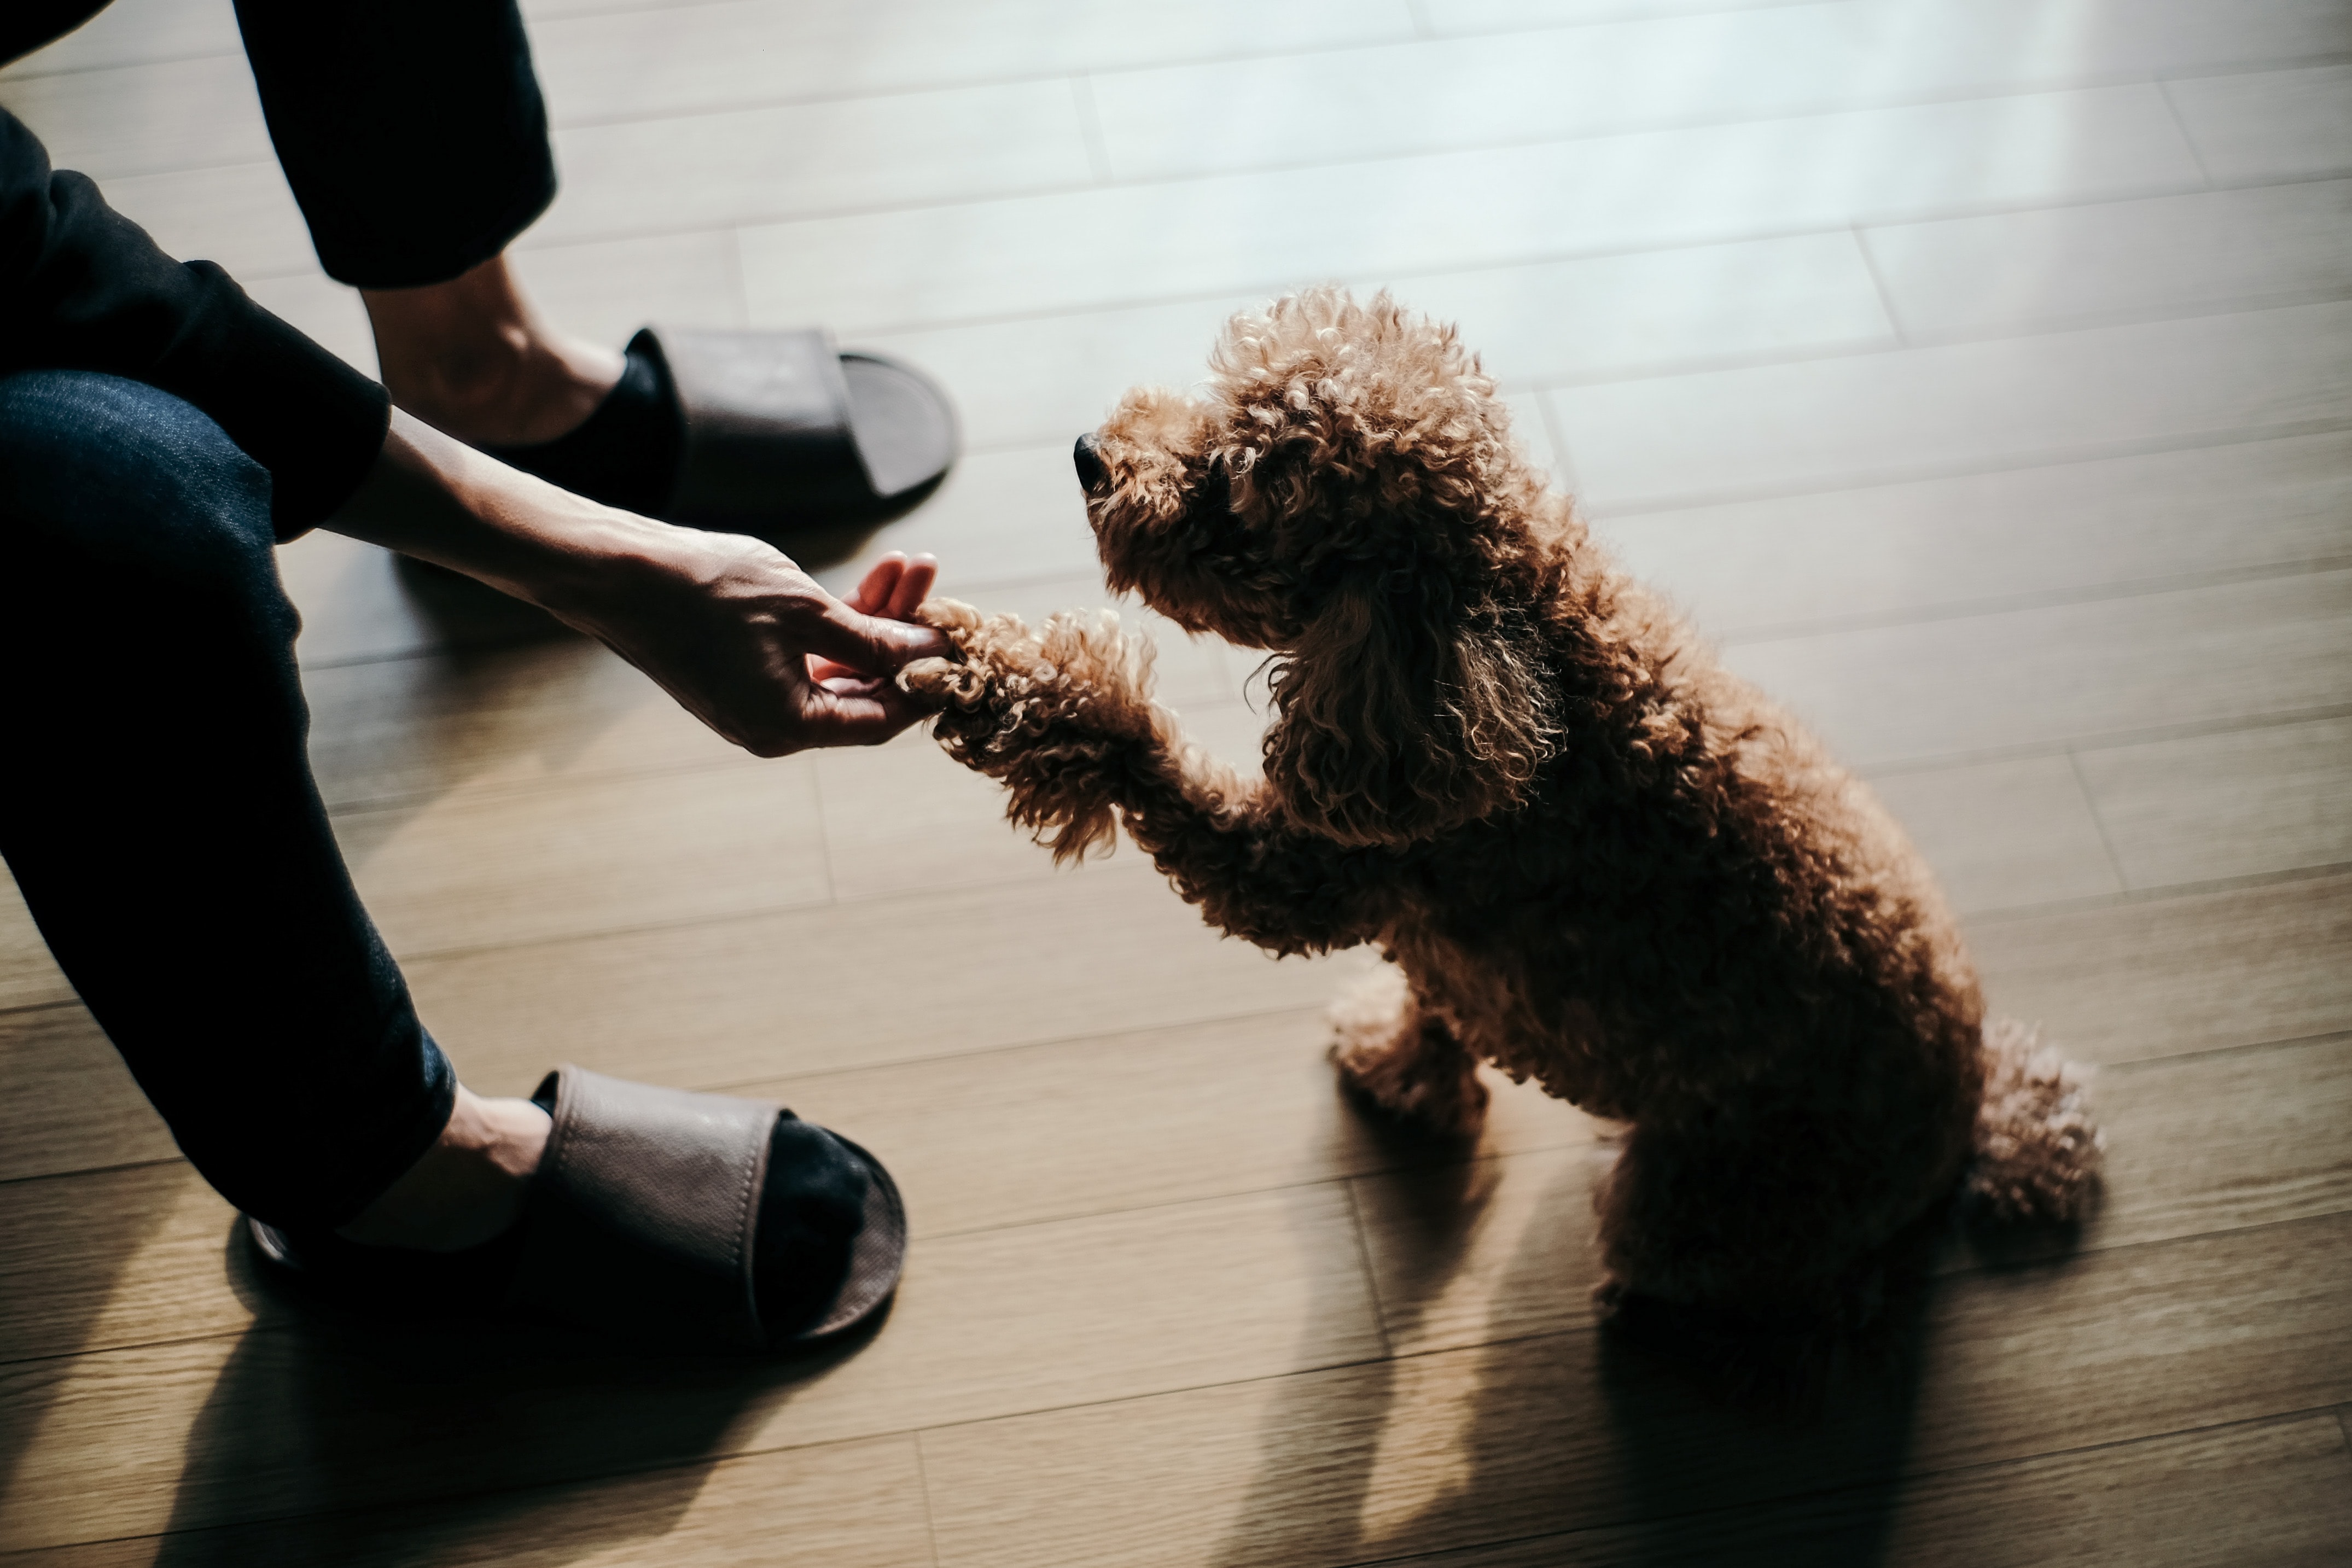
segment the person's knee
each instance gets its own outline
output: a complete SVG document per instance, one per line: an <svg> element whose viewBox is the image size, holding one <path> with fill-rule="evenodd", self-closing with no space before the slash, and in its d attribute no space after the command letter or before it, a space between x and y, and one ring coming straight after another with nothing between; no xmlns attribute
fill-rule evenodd
<svg viewBox="0 0 2352 1568"><path fill-rule="evenodd" d="M201 411L165 392L123 378L79 371L34 371L0 377L0 509L20 546L40 545L70 561L215 588L275 587L269 476Z"/></svg>

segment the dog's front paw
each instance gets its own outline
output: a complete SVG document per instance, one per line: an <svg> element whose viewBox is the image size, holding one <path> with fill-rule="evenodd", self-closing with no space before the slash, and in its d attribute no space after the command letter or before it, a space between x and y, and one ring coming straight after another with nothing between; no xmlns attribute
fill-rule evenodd
<svg viewBox="0 0 2352 1568"><path fill-rule="evenodd" d="M901 690L927 707L970 709L977 706L985 695L988 682L983 673L970 664L940 656L914 660L898 671L896 681Z"/></svg>

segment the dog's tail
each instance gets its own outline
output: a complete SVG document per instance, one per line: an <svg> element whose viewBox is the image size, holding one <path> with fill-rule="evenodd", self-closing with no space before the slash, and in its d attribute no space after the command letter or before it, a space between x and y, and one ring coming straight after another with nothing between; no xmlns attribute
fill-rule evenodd
<svg viewBox="0 0 2352 1568"><path fill-rule="evenodd" d="M1974 1159L1966 1179L1962 1201L1969 1215L1999 1224L2067 1225L2083 1218L2097 1189L2104 1139L2084 1105L2081 1071L2042 1044L2037 1028L2014 1019L1992 1019L1983 1027L1984 1090L1974 1133Z"/></svg>

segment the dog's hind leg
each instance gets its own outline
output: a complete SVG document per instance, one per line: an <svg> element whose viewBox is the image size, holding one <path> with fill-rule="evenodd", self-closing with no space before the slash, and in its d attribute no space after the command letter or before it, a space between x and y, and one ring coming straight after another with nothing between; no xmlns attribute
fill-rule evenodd
<svg viewBox="0 0 2352 1568"><path fill-rule="evenodd" d="M1473 1136L1483 1124L1489 1094L1476 1074L1477 1062L1444 1019L1415 997L1403 973L1393 965L1386 965L1336 999L1328 1014L1334 1034L1329 1054L1345 1085L1384 1113L1435 1133Z"/></svg>

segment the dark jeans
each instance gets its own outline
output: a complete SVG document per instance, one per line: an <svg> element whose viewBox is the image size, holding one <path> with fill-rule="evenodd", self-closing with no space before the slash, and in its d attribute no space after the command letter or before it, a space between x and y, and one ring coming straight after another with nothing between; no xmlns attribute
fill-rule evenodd
<svg viewBox="0 0 2352 1568"><path fill-rule="evenodd" d="M456 1081L352 889L308 766L307 715L291 646L299 624L275 570L268 475L195 408L144 384L89 372L33 371L0 379L0 532L11 554L0 584L0 715L9 755L0 770L0 847L51 950L203 1176L245 1210L283 1226L336 1225L363 1208L432 1143L447 1120Z"/></svg>
<svg viewBox="0 0 2352 1568"><path fill-rule="evenodd" d="M237 16L275 148L328 275L354 287L394 289L445 281L498 254L551 203L557 188L544 110L515 0L236 0Z"/></svg>
<svg viewBox="0 0 2352 1568"><path fill-rule="evenodd" d="M328 274L354 287L396 289L446 281L498 254L547 207L557 189L545 113L515 0L236 0L236 9L273 142ZM0 60L11 58L78 26L104 7L107 0L6 0L0 7Z"/></svg>

